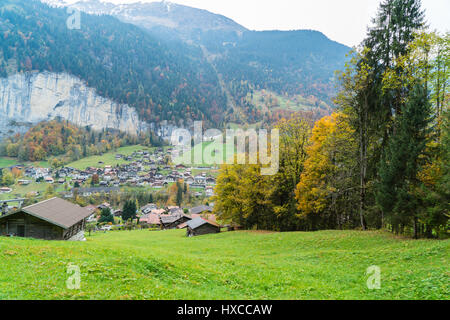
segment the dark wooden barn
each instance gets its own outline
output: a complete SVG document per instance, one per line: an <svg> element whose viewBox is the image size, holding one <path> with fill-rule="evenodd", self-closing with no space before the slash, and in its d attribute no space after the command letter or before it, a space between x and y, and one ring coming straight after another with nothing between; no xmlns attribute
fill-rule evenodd
<svg viewBox="0 0 450 320"><path fill-rule="evenodd" d="M217 224L211 221L209 221L200 217L199 217L187 222L187 232L186 234L188 237L201 235L215 233L219 233L220 231L220 226Z"/></svg>
<svg viewBox="0 0 450 320"><path fill-rule="evenodd" d="M15 212L10 213L0 217L0 235L4 235L52 240L84 240L85 219L92 214L90 211L79 206L58 198L52 198L21 209Z"/></svg>
<svg viewBox="0 0 450 320"><path fill-rule="evenodd" d="M179 214L175 215L162 215L160 216L161 226L162 229L173 229L177 228L177 226L191 220L191 217L188 216L184 214Z"/></svg>

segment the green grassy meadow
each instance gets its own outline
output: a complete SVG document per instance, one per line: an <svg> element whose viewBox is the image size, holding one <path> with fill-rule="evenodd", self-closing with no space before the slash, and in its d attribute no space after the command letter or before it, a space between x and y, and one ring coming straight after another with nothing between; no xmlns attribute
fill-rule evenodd
<svg viewBox="0 0 450 320"><path fill-rule="evenodd" d="M38 167L49 167L49 165L48 161L38 161L34 162L26 161L21 161L17 158L5 157L0 157L0 168L10 167L11 166L21 164L27 165L32 165Z"/></svg>
<svg viewBox="0 0 450 320"><path fill-rule="evenodd" d="M385 232L325 231L310 233L228 232L191 238L185 237L183 230L159 231L137 230L92 234L86 242L48 241L0 237L0 299L344 299L446 299L450 298L449 283L449 240L442 241L401 239ZM368 290L366 268L375 264L381 268L381 290ZM69 263L79 266L81 274L81 289L66 289L66 280L71 274L66 272Z"/></svg>
<svg viewBox="0 0 450 320"><path fill-rule="evenodd" d="M2 168L12 166L18 163L15 159L6 157L0 157L0 168Z"/></svg>
<svg viewBox="0 0 450 320"><path fill-rule="evenodd" d="M13 191L10 193L0 194L0 200L14 199L19 198L26 197L27 194L31 192L38 192L42 194L46 191L50 184L43 182L38 183L34 181L28 185L23 185L15 184L11 187ZM60 192L64 191L64 185L59 184L55 182L52 186L55 192Z"/></svg>
<svg viewBox="0 0 450 320"><path fill-rule="evenodd" d="M155 148L144 147L139 145L135 145L133 146L127 146L119 148L115 151L108 152L102 155L92 156L80 159L80 160L72 162L66 165L68 167L72 167L77 169L84 170L88 167L103 167L106 165L110 165L112 166L125 164L130 162L123 159L115 159L116 154L121 154L127 156L131 155L134 152L140 150L150 150ZM99 162L103 162L103 164L99 164Z"/></svg>

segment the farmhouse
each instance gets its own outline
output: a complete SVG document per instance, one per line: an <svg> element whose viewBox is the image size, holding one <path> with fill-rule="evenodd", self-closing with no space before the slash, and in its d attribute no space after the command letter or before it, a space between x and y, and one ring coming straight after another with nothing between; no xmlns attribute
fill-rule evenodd
<svg viewBox="0 0 450 320"><path fill-rule="evenodd" d="M214 233L219 233L220 231L220 227L218 224L200 217L199 217L187 222L187 230L186 235L189 237L207 234Z"/></svg>
<svg viewBox="0 0 450 320"><path fill-rule="evenodd" d="M85 221L92 213L88 210L79 206L58 198L52 198L23 208L18 211L7 214L0 217L0 235L13 235L21 237L27 237L50 240L84 240L84 235Z"/></svg>
<svg viewBox="0 0 450 320"><path fill-rule="evenodd" d="M212 207L204 205L199 205L201 206L194 207L189 210L189 211L191 215L196 214L205 214L212 213L213 209Z"/></svg>
<svg viewBox="0 0 450 320"><path fill-rule="evenodd" d="M161 224L159 215L150 213L140 217L139 222L154 226L160 226Z"/></svg>
<svg viewBox="0 0 450 320"><path fill-rule="evenodd" d="M160 216L161 226L163 229L174 229L179 225L187 221L191 220L191 217L188 216L184 214L180 214L182 215L162 215Z"/></svg>
<svg viewBox="0 0 450 320"><path fill-rule="evenodd" d="M4 193L8 193L12 192L12 189L8 187L0 187L0 194Z"/></svg>
<svg viewBox="0 0 450 320"><path fill-rule="evenodd" d="M32 181L31 180L21 179L17 181L18 185L27 185L31 184Z"/></svg>
<svg viewBox="0 0 450 320"><path fill-rule="evenodd" d="M151 203L146 205L141 208L141 212L144 214L148 214L149 213L153 210L157 209L157 208L156 204Z"/></svg>

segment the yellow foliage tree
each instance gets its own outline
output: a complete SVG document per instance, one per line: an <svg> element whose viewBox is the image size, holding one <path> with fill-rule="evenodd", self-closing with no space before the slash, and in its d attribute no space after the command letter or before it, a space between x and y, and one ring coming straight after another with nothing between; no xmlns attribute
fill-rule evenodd
<svg viewBox="0 0 450 320"><path fill-rule="evenodd" d="M321 219L320 215L325 215L331 219L335 218L339 220L338 224L344 223L345 218L339 209L344 208L348 209L349 197L355 197L357 188L354 172L355 160L357 153L357 144L354 137L354 131L349 125L347 116L341 113L334 113L330 116L325 117L318 121L313 129L310 144L306 151L307 155L304 165L304 169L295 192L298 203L298 209L302 218L312 218L312 224ZM314 229L317 225L311 227Z"/></svg>

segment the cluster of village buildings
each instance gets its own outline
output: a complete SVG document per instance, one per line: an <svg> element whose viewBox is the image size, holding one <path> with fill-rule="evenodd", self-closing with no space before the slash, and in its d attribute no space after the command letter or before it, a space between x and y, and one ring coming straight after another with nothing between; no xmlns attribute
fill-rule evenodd
<svg viewBox="0 0 450 320"><path fill-rule="evenodd" d="M112 207L107 203L97 206L82 207L62 199L56 197L10 212L3 212L0 216L0 236L10 236L27 237L51 240L85 240L84 232L87 223L97 221L101 209ZM191 208L187 214L179 207L168 207L160 210L155 204L149 204L141 208L138 218L139 224L155 227L162 230L173 229L186 229L186 236L194 236L220 232L223 226L219 225L211 207L203 205ZM114 215L122 215L121 210L114 210Z"/></svg>
<svg viewBox="0 0 450 320"><path fill-rule="evenodd" d="M213 212L213 206L202 205L194 207L188 210L188 212L178 206L169 206L164 208L160 208L155 204L151 203L144 206L137 213L137 222L142 225L144 224L162 229L179 229L188 227L188 221L198 218L201 218L216 228L210 228L217 230L219 227L216 216ZM101 209L109 208L112 214L116 217L122 217L122 210L120 209L115 210L109 203L104 203L98 206L92 205L87 206L86 209L92 213L87 219L86 222L97 222L100 216Z"/></svg>
<svg viewBox="0 0 450 320"><path fill-rule="evenodd" d="M98 221L102 208L109 208L114 216L122 216L122 211L111 207L107 202L96 206L92 205L82 208L63 199L74 197L75 193L79 196L87 197L99 193L119 192L122 186L142 186L154 189L160 189L172 183L183 180L195 196L201 196L212 197L216 179L207 173L210 167L188 167L181 164L177 165L167 165L167 153L161 148L153 153L146 151L137 151L128 156L120 154L115 154L115 159L123 164L112 166L99 161L98 167L91 166L82 170L71 167L64 167L56 169L19 165L13 166L22 171L22 178L16 182L20 185L28 185L36 182L41 183L66 185L65 191L60 193L60 197L46 200L24 208L19 207L8 207L9 202L14 200L4 200L2 207L2 214L0 218L0 234L5 235L32 237L48 239L79 240L83 238L83 233L87 223L94 223ZM186 210L176 206L158 208L156 204L149 204L139 209L137 222L141 225L151 226L158 229L165 229L186 228L188 236L220 232L221 226L216 222L216 217L212 212L212 207L203 205ZM13 190L8 187L2 187L0 193L8 193ZM94 185L87 181L92 181L94 176L96 181ZM16 199L20 204L26 199ZM194 170L200 173L195 175L191 174ZM36 195L40 194L35 190Z"/></svg>
<svg viewBox="0 0 450 320"><path fill-rule="evenodd" d="M62 184L66 183L66 178L70 178L73 186L78 186L78 188L72 188L65 193L63 197L72 198L74 189L78 190L78 195L86 197L96 193L107 193L117 191L123 186L143 186L150 187L154 189L161 189L170 184L182 179L187 184L196 191L195 196L199 197L204 193L206 197L210 197L214 195L215 178L206 173L211 167L187 167L181 164L177 165L167 165L164 160L165 154L161 147L155 154L151 154L147 151L137 151L129 156L118 154L114 157L118 160L124 159L130 163L113 166L100 162L98 167L89 167L83 170L70 167L64 167L57 169L35 167L31 166L27 167L19 165L15 167L22 170L24 174L24 178L17 181L19 185L28 185L34 181L43 182L51 184ZM98 185L86 187L86 182L95 175L98 175ZM8 187L3 187L0 191L0 193L7 193L13 190ZM191 174L194 168L202 173L195 175Z"/></svg>

